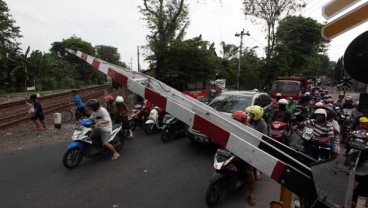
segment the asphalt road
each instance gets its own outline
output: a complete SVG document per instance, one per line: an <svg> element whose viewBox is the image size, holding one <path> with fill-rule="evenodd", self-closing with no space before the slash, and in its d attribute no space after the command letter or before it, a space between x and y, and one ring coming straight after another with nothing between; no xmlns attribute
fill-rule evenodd
<svg viewBox="0 0 368 208"><path fill-rule="evenodd" d="M209 183L208 181L213 172L212 163L214 154L216 149L210 146L193 144L186 137L165 144L160 141L159 134L146 136L141 128L134 131L134 141L127 142L121 153L121 157L115 161L109 161L110 155L105 155L95 158L84 158L81 164L76 169L68 170L62 164L62 159L67 143L62 143L13 152L0 153L0 207L23 207L32 208L51 207L55 208L62 207L94 208L111 207L118 204L120 208L153 208L180 207L202 208L206 207L205 200L205 194ZM278 200L280 186L274 181L263 175L262 181L257 182L256 193L256 207L269 207L269 203L273 200ZM247 188L234 193L227 193L219 204L219 208L231 207L232 208L249 207L246 200Z"/></svg>

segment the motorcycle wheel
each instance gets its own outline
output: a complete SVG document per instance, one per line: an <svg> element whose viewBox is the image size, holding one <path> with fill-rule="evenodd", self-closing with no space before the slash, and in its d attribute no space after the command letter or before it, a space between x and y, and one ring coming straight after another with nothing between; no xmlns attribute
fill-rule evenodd
<svg viewBox="0 0 368 208"><path fill-rule="evenodd" d="M63 160L63 165L67 168L72 169L79 165L82 160L83 157L82 150L83 149L77 148L73 149L68 149L64 155Z"/></svg>
<svg viewBox="0 0 368 208"><path fill-rule="evenodd" d="M147 124L145 127L145 132L148 136L149 135L153 134L156 129L156 128L155 124L151 123L153 124Z"/></svg>
<svg viewBox="0 0 368 208"><path fill-rule="evenodd" d="M114 147L116 151L120 151L123 147L125 143L125 139L126 137L123 132L119 132L116 136L112 142L112 144ZM122 131L124 131L123 129Z"/></svg>
<svg viewBox="0 0 368 208"><path fill-rule="evenodd" d="M132 131L134 131L135 130L137 126L137 122L136 119L133 119L129 121L129 125Z"/></svg>
<svg viewBox="0 0 368 208"><path fill-rule="evenodd" d="M161 140L165 143L169 141L170 139L170 134L169 129L164 129L161 135Z"/></svg>
<svg viewBox="0 0 368 208"><path fill-rule="evenodd" d="M220 181L218 181L214 183L211 183L207 190L206 195L206 203L208 207L215 207L218 203L221 197L222 193L222 189Z"/></svg>

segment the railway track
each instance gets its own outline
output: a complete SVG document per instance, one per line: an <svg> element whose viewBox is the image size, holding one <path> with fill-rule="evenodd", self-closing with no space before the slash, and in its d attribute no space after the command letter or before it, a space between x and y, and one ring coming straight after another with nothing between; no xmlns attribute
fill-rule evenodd
<svg viewBox="0 0 368 208"><path fill-rule="evenodd" d="M21 123L29 121L30 116L28 113L30 107L26 104L25 100L13 102L8 103L0 104L0 130L6 129L17 125ZM43 107L43 111L45 115L56 112L61 111L69 107L69 101L73 101L73 93L71 91L60 93L39 97L39 101L40 101ZM102 85L78 90L78 93L84 101L93 98L100 98L104 96L107 92L111 92L111 85Z"/></svg>

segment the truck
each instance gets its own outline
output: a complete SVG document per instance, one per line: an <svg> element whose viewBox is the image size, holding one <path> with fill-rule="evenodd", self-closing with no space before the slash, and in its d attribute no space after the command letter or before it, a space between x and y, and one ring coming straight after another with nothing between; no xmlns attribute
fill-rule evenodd
<svg viewBox="0 0 368 208"><path fill-rule="evenodd" d="M306 92L308 92L311 90L312 80L302 77L290 76L292 77L278 77L273 83L271 89L269 93L271 97L271 98L275 98L277 93L281 93L282 98L292 97L294 100L298 100L300 96Z"/></svg>

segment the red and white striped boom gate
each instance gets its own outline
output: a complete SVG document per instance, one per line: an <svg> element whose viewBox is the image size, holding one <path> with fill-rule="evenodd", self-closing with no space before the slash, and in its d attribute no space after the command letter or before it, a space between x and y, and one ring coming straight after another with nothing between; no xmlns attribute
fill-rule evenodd
<svg viewBox="0 0 368 208"><path fill-rule="evenodd" d="M348 207L345 205L351 201L350 193L346 191L350 186L350 182L343 183L343 185L337 185L332 182L324 185L319 185L314 182L316 177L310 165L316 161L294 150L251 128L223 114L203 103L186 95L175 89L147 75L122 68L91 56L82 52L65 49L68 52L75 55L110 77L134 93L148 100L174 116L191 127L208 136L221 146L226 148L240 158L247 162L297 195L311 202L319 201L318 207ZM340 167L324 166L330 168L318 169L324 176L323 182L331 180L341 180L341 177L336 179L336 175L343 175L345 182L355 174L347 172ZM339 196L337 197L331 196L328 189L332 187L333 192Z"/></svg>

